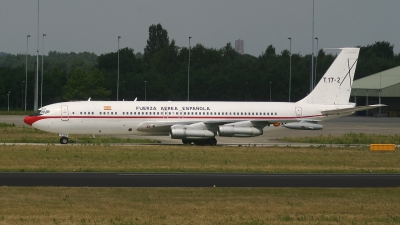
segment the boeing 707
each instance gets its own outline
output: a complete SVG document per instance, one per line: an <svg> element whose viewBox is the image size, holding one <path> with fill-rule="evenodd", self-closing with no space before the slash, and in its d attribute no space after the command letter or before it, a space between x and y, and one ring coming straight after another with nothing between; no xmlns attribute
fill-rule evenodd
<svg viewBox="0 0 400 225"><path fill-rule="evenodd" d="M60 143L67 144L70 134L109 135L168 135L174 139L181 139L184 144L217 145L217 136L236 137L252 137L262 135L264 126L282 126L290 129L307 130L319 130L324 127L318 122L352 114L355 112L385 106L381 104L356 107L354 103L349 102L350 95L360 48L341 48L339 54L311 93L298 102L217 102L183 101L176 102L170 101L91 101L65 102L46 105L24 119L25 123L41 130L53 133L58 133L60 137Z"/></svg>

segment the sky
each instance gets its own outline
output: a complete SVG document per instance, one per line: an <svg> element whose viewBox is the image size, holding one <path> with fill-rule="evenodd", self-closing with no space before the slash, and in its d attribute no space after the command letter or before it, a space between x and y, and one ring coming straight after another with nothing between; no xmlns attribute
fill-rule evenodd
<svg viewBox="0 0 400 225"><path fill-rule="evenodd" d="M46 54L50 51L67 52L92 52L98 55L118 51L118 36L121 36L119 48L129 47L142 54L147 42L149 25L160 23L168 32L170 40L174 39L177 46L188 47L189 43L188 36L192 37L190 43L192 47L198 43L208 48L222 48L229 42L234 46L235 40L240 39L244 40L244 52L257 57L270 45L274 45L277 53L290 48L288 37L292 37L291 46L292 53L298 53L302 55L312 54L313 0L118 0L39 0L39 42L37 32L38 0L0 0L0 52L25 55L27 46L27 35L31 35L28 42L28 53L35 55L38 48ZM314 0L314 37L318 37L318 48L334 48L372 45L377 41L387 41L394 45L395 54L400 53L400 0ZM316 49L316 41L313 48Z"/></svg>

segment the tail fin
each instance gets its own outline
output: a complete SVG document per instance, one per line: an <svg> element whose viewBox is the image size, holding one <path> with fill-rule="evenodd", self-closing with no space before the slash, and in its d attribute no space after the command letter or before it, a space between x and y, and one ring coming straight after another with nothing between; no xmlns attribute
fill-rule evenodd
<svg viewBox="0 0 400 225"><path fill-rule="evenodd" d="M342 50L311 93L297 103L318 104L331 105L335 105L348 104L352 86L358 57L360 48L339 48Z"/></svg>

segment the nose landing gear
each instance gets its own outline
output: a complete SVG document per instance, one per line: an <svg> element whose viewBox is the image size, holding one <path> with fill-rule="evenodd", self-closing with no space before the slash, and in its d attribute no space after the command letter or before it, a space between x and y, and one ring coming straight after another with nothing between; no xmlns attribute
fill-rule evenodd
<svg viewBox="0 0 400 225"><path fill-rule="evenodd" d="M69 139L68 138L63 136L63 137L60 138L60 143L63 144L67 144Z"/></svg>

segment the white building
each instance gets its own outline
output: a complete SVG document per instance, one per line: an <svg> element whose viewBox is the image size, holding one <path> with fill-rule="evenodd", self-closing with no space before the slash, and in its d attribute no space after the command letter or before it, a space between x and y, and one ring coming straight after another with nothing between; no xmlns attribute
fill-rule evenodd
<svg viewBox="0 0 400 225"><path fill-rule="evenodd" d="M235 43L235 49L238 53L243 54L244 54L244 41L240 39L238 40L236 40Z"/></svg>

